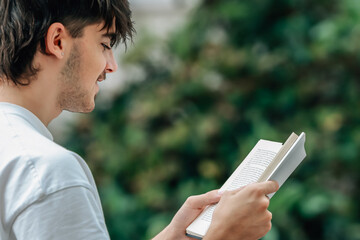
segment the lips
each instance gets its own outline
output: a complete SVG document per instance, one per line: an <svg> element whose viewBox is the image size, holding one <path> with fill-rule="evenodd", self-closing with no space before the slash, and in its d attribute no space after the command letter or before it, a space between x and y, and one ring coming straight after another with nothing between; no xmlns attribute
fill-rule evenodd
<svg viewBox="0 0 360 240"><path fill-rule="evenodd" d="M97 80L99 82L104 81L106 78L106 74L104 73L102 73Z"/></svg>

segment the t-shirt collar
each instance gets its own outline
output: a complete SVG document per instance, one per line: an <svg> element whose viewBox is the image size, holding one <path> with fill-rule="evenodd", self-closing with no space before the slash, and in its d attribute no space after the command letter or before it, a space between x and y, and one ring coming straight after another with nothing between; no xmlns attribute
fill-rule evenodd
<svg viewBox="0 0 360 240"><path fill-rule="evenodd" d="M45 125L41 122L39 118L30 111L18 105L10 103L4 102L0 102L0 108L6 110L6 112L14 114L22 118L31 124L34 128L37 131L44 136L52 141L53 141L53 137L52 135Z"/></svg>

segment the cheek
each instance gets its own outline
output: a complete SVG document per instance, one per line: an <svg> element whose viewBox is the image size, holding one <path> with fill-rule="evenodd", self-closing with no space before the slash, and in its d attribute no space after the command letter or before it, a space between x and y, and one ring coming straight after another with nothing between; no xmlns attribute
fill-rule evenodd
<svg viewBox="0 0 360 240"><path fill-rule="evenodd" d="M102 52L100 53L96 53L94 50L93 53L92 53L85 57L84 61L84 65L83 71L84 69L84 75L88 78L94 79L95 77L95 80L103 73L106 65L106 60Z"/></svg>
<svg viewBox="0 0 360 240"><path fill-rule="evenodd" d="M95 58L94 56L94 71L96 68L98 72L99 70L101 74L104 70L106 65L106 59L104 54L105 54L104 52L100 51L99 51L96 56Z"/></svg>

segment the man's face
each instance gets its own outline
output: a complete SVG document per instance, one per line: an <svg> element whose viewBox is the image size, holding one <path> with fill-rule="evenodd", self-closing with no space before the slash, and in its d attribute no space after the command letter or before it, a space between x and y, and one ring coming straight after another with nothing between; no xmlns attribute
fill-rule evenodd
<svg viewBox="0 0 360 240"><path fill-rule="evenodd" d="M101 30L103 25L101 24L91 25L84 28L84 33L82 37L73 39L73 43L70 54L66 60L65 64L61 71L58 81L59 82L61 91L58 97L58 104L61 110L66 110L74 112L89 112L93 110L95 106L95 97L99 90L98 82L104 80L106 73L110 73L116 71L117 65L110 47L111 40L109 36L112 30L108 32L107 29Z"/></svg>

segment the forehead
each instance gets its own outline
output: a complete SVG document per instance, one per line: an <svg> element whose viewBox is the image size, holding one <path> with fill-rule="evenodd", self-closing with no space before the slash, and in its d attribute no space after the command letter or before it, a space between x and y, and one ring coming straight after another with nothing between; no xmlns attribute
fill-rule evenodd
<svg viewBox="0 0 360 240"><path fill-rule="evenodd" d="M114 23L110 28L105 27L104 21L100 23L98 23L86 26L84 29L84 32L87 37L92 36L98 38L108 38L112 41L116 39L116 35L115 31L116 31Z"/></svg>
<svg viewBox="0 0 360 240"><path fill-rule="evenodd" d="M109 28L105 26L105 22L103 20L102 22L93 24L93 25L88 26L93 28L92 29L92 30L98 32L100 34L106 34L115 33L116 29L115 26L115 24L111 24L113 25Z"/></svg>

